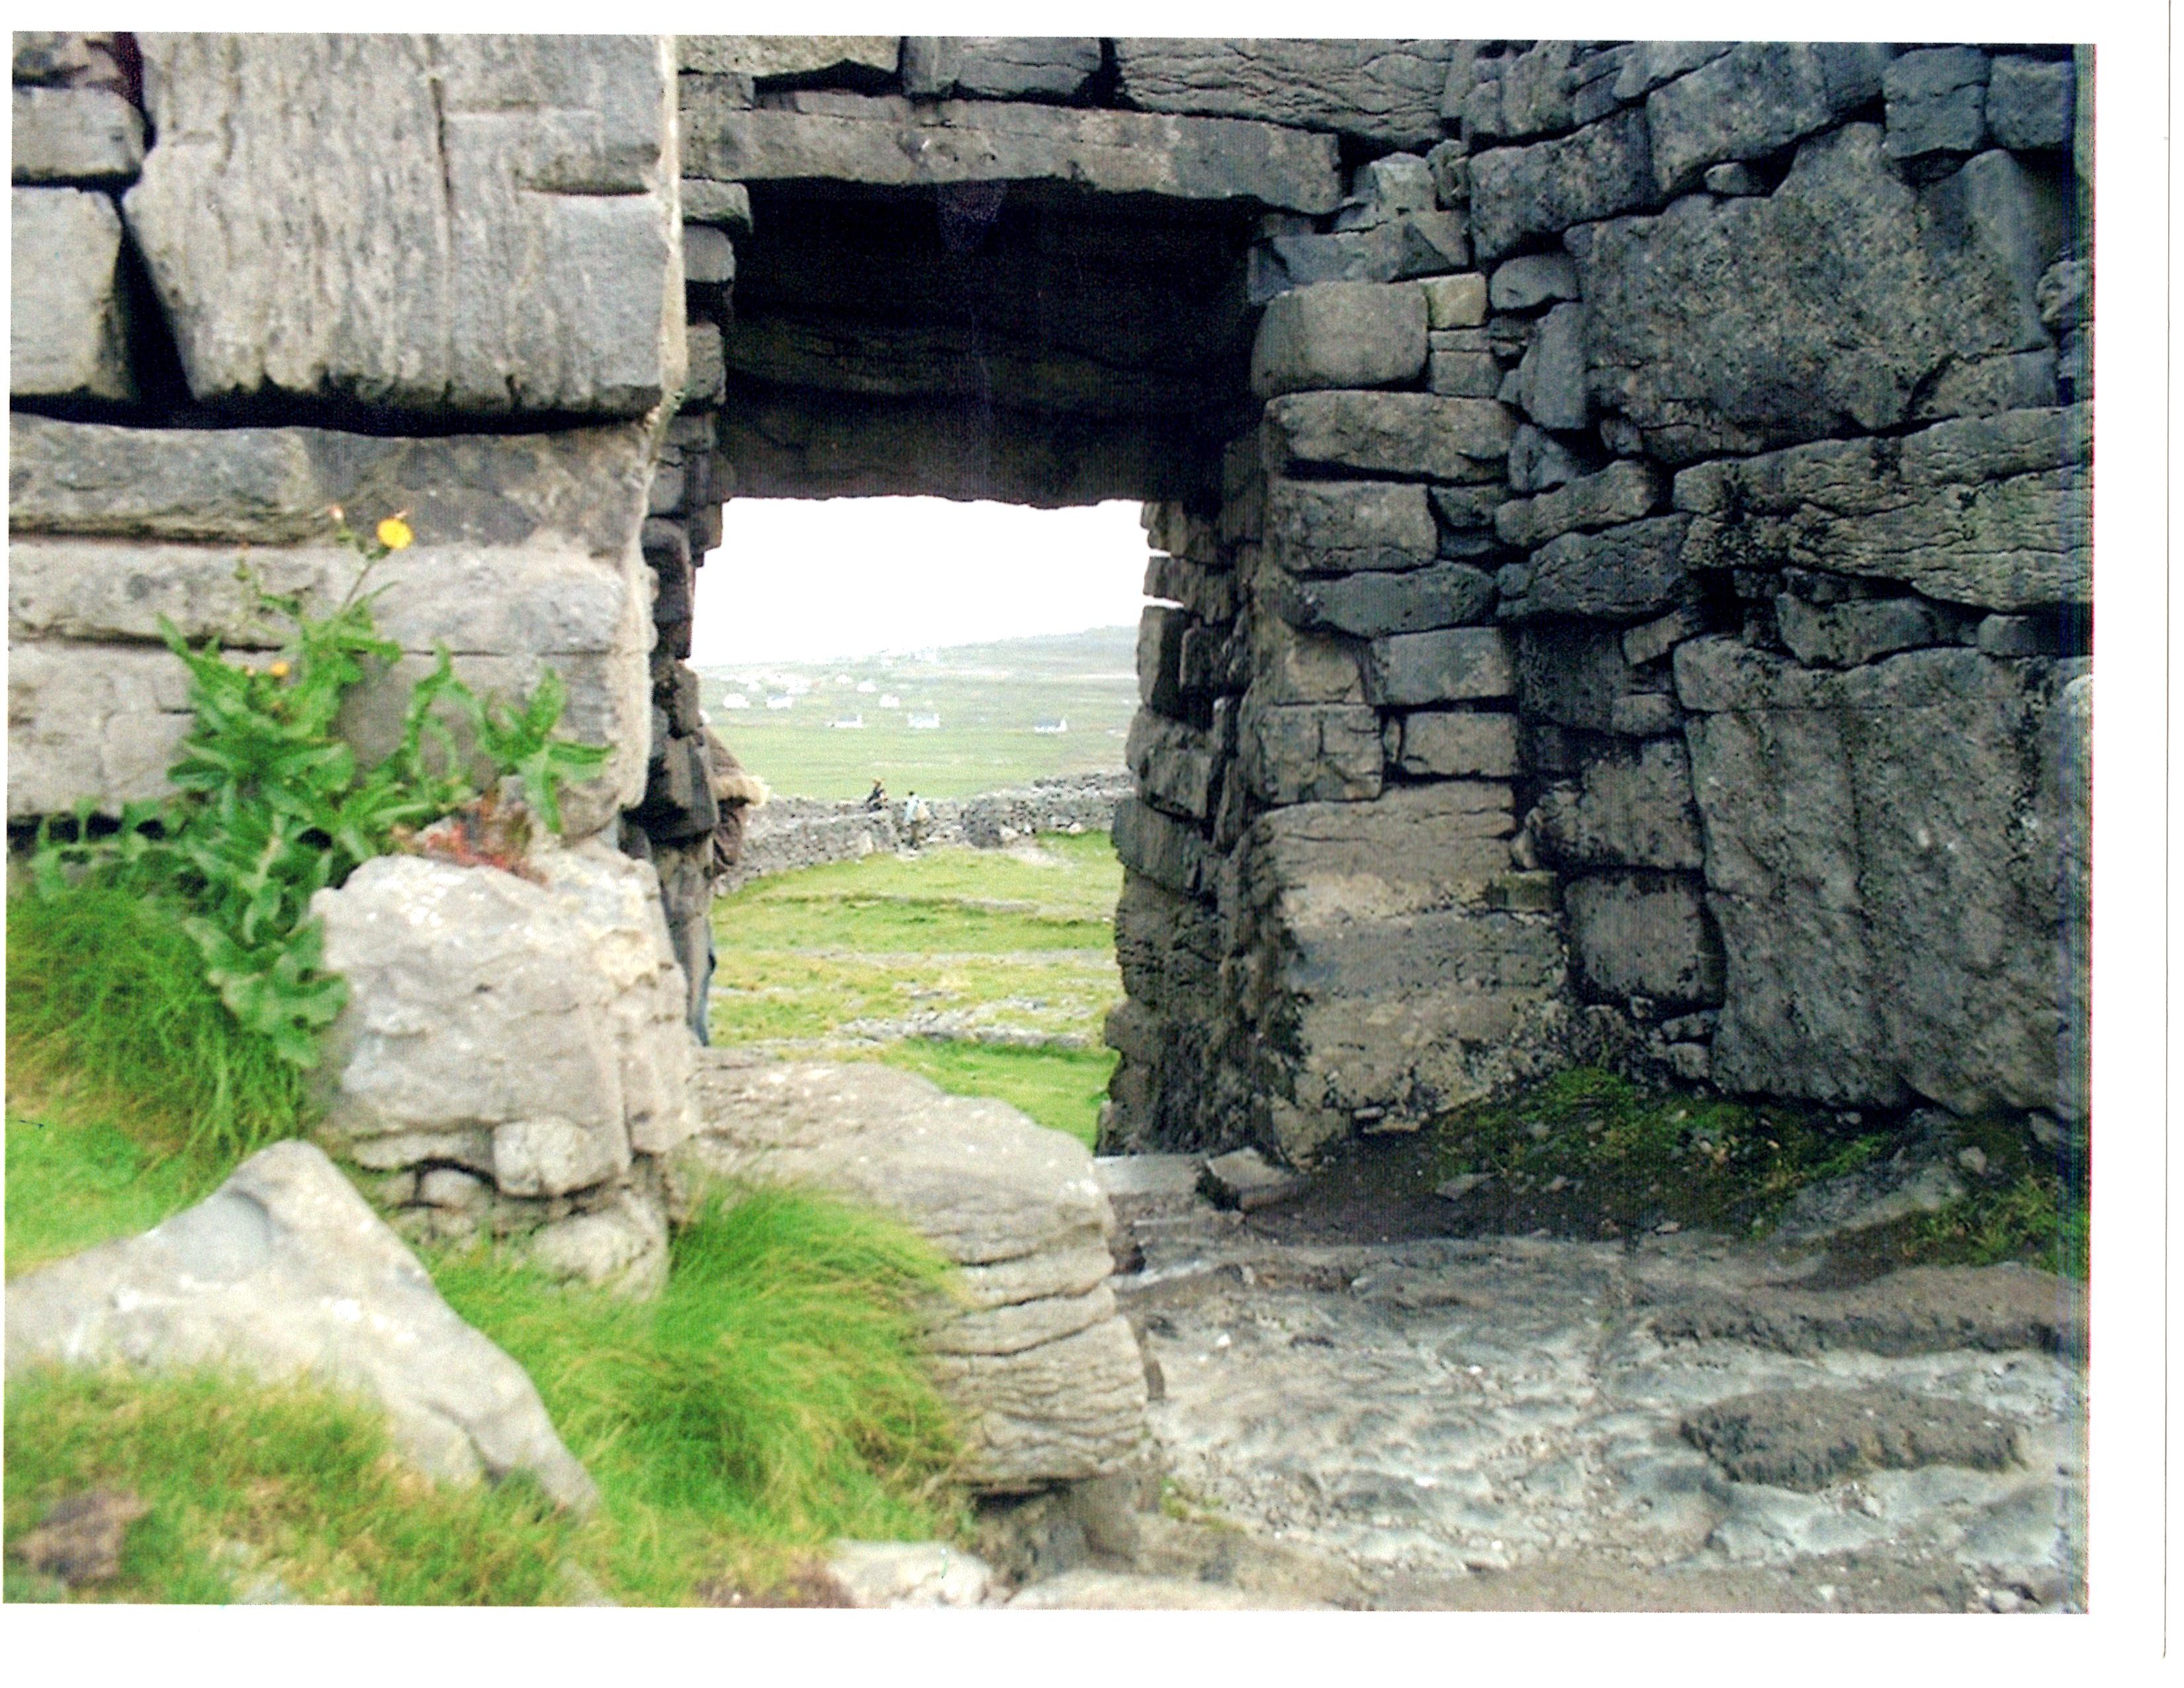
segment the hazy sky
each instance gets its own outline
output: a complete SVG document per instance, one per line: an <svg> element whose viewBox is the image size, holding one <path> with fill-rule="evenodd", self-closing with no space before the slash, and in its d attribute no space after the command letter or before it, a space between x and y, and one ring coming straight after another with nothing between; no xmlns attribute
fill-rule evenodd
<svg viewBox="0 0 2184 1688"><path fill-rule="evenodd" d="M1148 549L1135 502L1052 510L920 498L816 500L732 499L725 508L723 541L698 573L692 661L701 665L828 658L1136 622Z"/></svg>

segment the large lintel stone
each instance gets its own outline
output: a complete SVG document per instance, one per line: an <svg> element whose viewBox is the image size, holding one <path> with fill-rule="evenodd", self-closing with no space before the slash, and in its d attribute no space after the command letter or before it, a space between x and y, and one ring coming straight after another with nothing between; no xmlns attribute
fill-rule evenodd
<svg viewBox="0 0 2184 1688"><path fill-rule="evenodd" d="M1114 42L1123 97L1132 104L1149 110L1210 114L1339 131L1368 140L1424 149L1442 139L1440 106L1455 42L1424 40L1331 41L1271 39L1123 38Z"/></svg>

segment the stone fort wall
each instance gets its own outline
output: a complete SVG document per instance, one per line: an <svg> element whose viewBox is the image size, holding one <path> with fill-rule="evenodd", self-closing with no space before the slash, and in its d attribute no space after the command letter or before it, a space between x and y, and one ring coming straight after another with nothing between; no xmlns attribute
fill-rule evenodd
<svg viewBox="0 0 2184 1688"><path fill-rule="evenodd" d="M2066 49L1771 43L17 35L14 42L9 821L154 794L186 716L181 672L156 641L157 620L250 643L232 576L241 551L279 588L337 597L354 570L323 513L409 511L419 543L385 567L384 620L417 669L437 641L481 684L563 671L575 732L616 752L571 820L655 861L671 918L688 918L711 815L688 656L691 599L726 497L919 492L1050 504L1144 499L1150 558L1117 939L1124 975L1109 1146L1262 1144L1295 1160L1580 1058L1848 1108L2009 1109L2085 1124L2086 819L2090 711L2091 55ZM387 684L355 710L359 740L388 732Z"/></svg>

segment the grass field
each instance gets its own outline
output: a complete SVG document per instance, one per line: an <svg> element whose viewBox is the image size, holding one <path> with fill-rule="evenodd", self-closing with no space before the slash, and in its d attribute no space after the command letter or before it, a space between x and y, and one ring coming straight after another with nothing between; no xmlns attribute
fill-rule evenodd
<svg viewBox="0 0 2184 1688"><path fill-rule="evenodd" d="M1138 700L1133 627L953 647L911 656L870 656L825 664L766 664L700 669L702 705L740 760L783 794L841 799L863 796L878 777L898 797L913 789L928 797L962 797L1025 783L1031 778L1122 769L1124 736ZM912 730L911 715L937 715L938 730ZM766 699L794 694L793 708L769 709ZM1063 721L1067 733L1039 733L1040 721ZM835 728L829 722L861 716L862 728ZM750 707L730 710L724 702L731 694L744 697Z"/></svg>
<svg viewBox="0 0 2184 1688"><path fill-rule="evenodd" d="M766 878L715 904L717 963L710 1008L714 1044L749 1046L785 1059L878 1059L921 1073L954 1094L994 1096L1089 1144L1115 1057L1100 1042L1102 1017L1121 994L1112 928L1122 872L1106 834L1043 838L1036 848L1011 851L933 850L915 859L883 855ZM1079 1046L1022 1047L978 1041L979 1033L1064 1040Z"/></svg>

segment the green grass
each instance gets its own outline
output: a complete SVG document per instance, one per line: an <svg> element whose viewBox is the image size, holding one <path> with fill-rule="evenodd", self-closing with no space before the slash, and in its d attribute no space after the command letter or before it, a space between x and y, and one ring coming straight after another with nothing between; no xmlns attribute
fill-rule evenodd
<svg viewBox="0 0 2184 1688"><path fill-rule="evenodd" d="M2024 1133L2009 1121L1978 1116L1956 1123L1953 1134L1958 1146L1977 1147L1986 1158L1986 1176L1967 1178L1967 1192L1934 1212L1913 1216L1861 1240L1860 1253L1888 1267L1922 1264L1980 1266L2018 1259L2068 1277L2085 1279L2089 1271L2090 1217L2085 1169L2065 1154L2043 1154L2029 1145Z"/></svg>
<svg viewBox="0 0 2184 1688"><path fill-rule="evenodd" d="M1045 837L1035 853L936 850L911 859L880 855L760 880L714 905L718 964L712 994L711 1032L715 1045L749 1046L788 1058L878 1059L923 1074L954 1094L994 1096L1090 1145L1114 1056L1100 1045L1103 1017L1121 994L1112 929L1122 871L1106 833ZM939 1011L958 1017L964 1028L1024 1032L1081 1040L1083 1047L1027 1047L905 1034L914 1017Z"/></svg>
<svg viewBox="0 0 2184 1688"><path fill-rule="evenodd" d="M277 1056L270 1040L247 1032L227 1011L205 978L203 959L173 910L123 889L86 883L45 895L12 895L7 907L8 1079L10 1099L47 1117L122 1122L137 1142L169 1150L188 1148L231 1159L298 1130L307 1108L304 1074Z"/></svg>
<svg viewBox="0 0 2184 1688"><path fill-rule="evenodd" d="M109 1120L54 1119L9 1109L6 1122L6 1273L13 1275L111 1239L137 1234L210 1193L231 1169L232 1162L203 1150L154 1150Z"/></svg>

